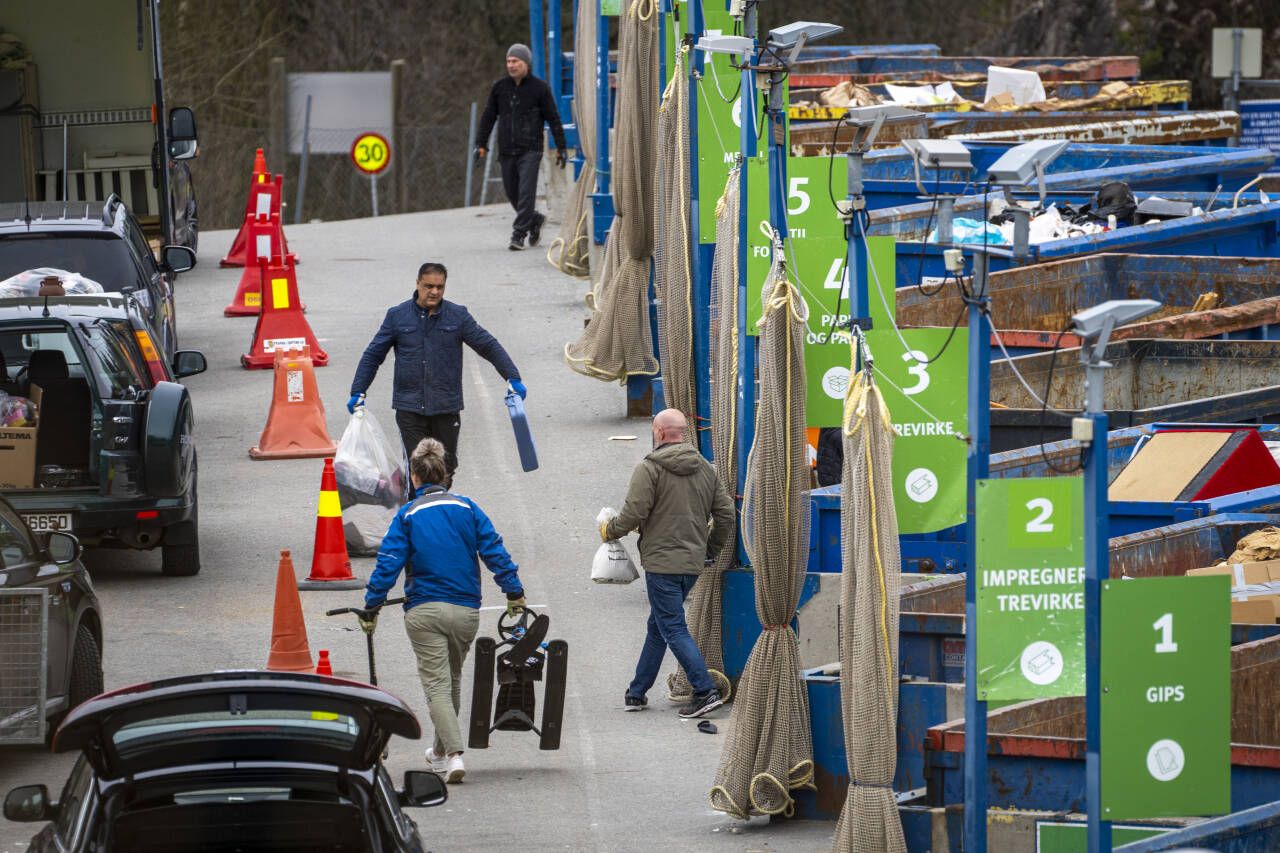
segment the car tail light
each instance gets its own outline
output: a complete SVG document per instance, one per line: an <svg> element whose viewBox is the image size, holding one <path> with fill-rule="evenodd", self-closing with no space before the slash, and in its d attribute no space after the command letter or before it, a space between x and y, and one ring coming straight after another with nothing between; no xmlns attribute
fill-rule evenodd
<svg viewBox="0 0 1280 853"><path fill-rule="evenodd" d="M153 383L167 380L164 364L148 332L144 330L135 330L135 335L147 365Z"/></svg>
<svg viewBox="0 0 1280 853"><path fill-rule="evenodd" d="M146 511L139 511L136 515L137 519L142 520L149 520L158 518L158 510L148 510Z"/></svg>

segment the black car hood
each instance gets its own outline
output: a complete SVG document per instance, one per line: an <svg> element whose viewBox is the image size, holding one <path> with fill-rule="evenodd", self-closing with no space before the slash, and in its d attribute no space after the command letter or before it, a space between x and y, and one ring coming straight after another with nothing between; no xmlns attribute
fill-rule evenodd
<svg viewBox="0 0 1280 853"><path fill-rule="evenodd" d="M422 732L412 711L397 697L367 684L330 677L265 671L230 671L167 679L112 691L85 702L70 713L56 733L53 745L54 752L82 750L102 778L119 778L151 770L216 761L302 761L365 771L376 764L391 734L417 740Z"/></svg>

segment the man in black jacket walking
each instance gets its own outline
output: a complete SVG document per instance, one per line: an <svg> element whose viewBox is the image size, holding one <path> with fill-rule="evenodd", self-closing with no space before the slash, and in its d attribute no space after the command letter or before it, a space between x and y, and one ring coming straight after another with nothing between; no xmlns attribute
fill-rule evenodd
<svg viewBox="0 0 1280 853"><path fill-rule="evenodd" d="M567 145L555 100L547 83L531 74L531 51L526 45L517 43L509 48L506 59L507 75L493 84L475 141L477 163L483 156L495 120L498 124L498 147L505 192L516 212L509 248L513 251L522 249L527 234L530 247L538 244L545 215L536 211L536 185L543 149L543 123L549 124L557 147L556 163L561 169L567 164Z"/></svg>

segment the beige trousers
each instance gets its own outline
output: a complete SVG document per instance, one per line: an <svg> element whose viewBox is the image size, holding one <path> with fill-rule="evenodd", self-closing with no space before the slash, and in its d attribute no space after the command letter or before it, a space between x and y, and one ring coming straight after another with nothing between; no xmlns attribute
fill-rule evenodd
<svg viewBox="0 0 1280 853"><path fill-rule="evenodd" d="M443 602L428 602L411 608L405 615L406 632L416 656L419 675L427 702L430 718L435 731L433 751L437 756L446 756L463 751L464 745L459 723L461 674L463 664L478 630L479 610Z"/></svg>

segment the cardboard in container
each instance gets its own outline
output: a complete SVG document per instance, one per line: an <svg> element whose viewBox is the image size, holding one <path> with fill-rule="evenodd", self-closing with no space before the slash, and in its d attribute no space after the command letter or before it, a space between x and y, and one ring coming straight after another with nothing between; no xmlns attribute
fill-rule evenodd
<svg viewBox="0 0 1280 853"><path fill-rule="evenodd" d="M37 407L37 424L33 426L12 427L0 426L0 489L29 489L35 487L35 471L37 435L39 426L38 411L42 395L40 387L33 385L30 390L29 398Z"/></svg>
<svg viewBox="0 0 1280 853"><path fill-rule="evenodd" d="M1231 605L1231 623L1259 624L1273 624L1277 622L1277 617L1280 613L1280 595L1264 595L1251 597L1244 601L1232 600Z"/></svg>
<svg viewBox="0 0 1280 853"><path fill-rule="evenodd" d="M1280 559L1260 562L1244 563L1224 563L1210 567L1188 570L1186 576L1206 576L1225 575L1231 577L1232 587L1238 587L1280 581Z"/></svg>

